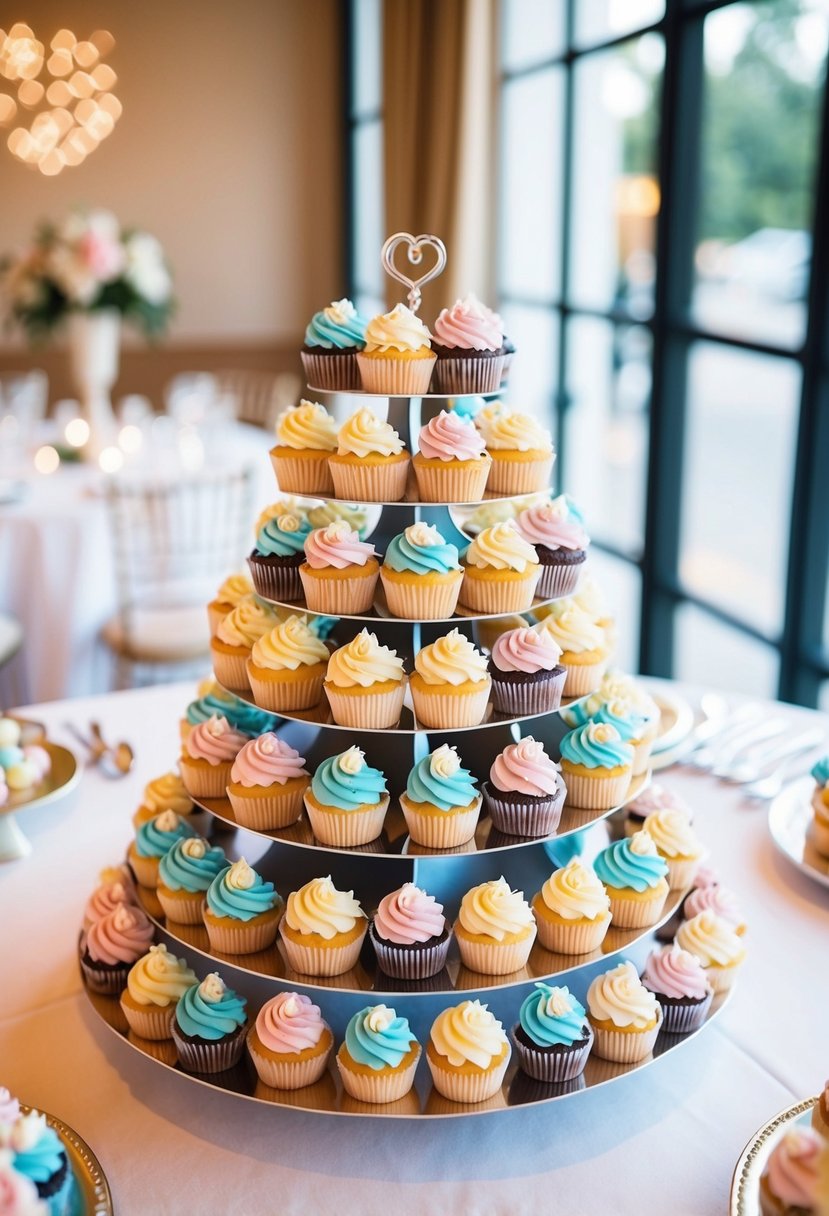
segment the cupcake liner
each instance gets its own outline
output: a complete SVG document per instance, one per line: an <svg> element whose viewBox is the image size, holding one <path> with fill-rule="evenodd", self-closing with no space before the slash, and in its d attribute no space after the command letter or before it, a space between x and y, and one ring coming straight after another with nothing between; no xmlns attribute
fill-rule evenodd
<svg viewBox="0 0 829 1216"><path fill-rule="evenodd" d="M510 371L514 356L514 351L510 350L504 354L504 361L502 369L500 387L504 387L508 384Z"/></svg>
<svg viewBox="0 0 829 1216"><path fill-rule="evenodd" d="M525 682L517 683L499 679L497 668L492 673L493 707L495 712L515 717L521 717L556 711L560 705L566 679L566 670L562 667L551 673L537 673L552 678L531 679Z"/></svg>
<svg viewBox="0 0 829 1216"><path fill-rule="evenodd" d="M662 1002L659 993L655 994L660 1001L663 1015L663 1030L667 1033L684 1035L696 1030L703 1024L707 1016L713 1000L713 991L701 1001L695 1001L689 1004L679 1003Z"/></svg>
<svg viewBox="0 0 829 1216"><path fill-rule="evenodd" d="M376 586L379 575L379 567L372 575L358 574L350 578L319 578L304 562L299 571L307 608L311 611L337 616L367 613L372 611Z"/></svg>
<svg viewBox="0 0 829 1216"><path fill-rule="evenodd" d="M130 1027L139 1037L153 1041L166 1040L172 1038L172 1023L175 1011L175 1001L166 1006L147 1005L142 1007L131 1001L125 1001L123 993L120 1005Z"/></svg>
<svg viewBox="0 0 829 1216"><path fill-rule="evenodd" d="M499 454L497 450L490 452L494 460L487 485L487 493L491 496L504 496L508 497L541 491L549 487L555 457L553 453L546 453L533 460L512 460L499 458Z"/></svg>
<svg viewBox="0 0 829 1216"><path fill-rule="evenodd" d="M405 693L405 678L397 683L394 688L384 692L374 692L368 691L355 695L342 692L328 682L324 686L334 720L339 725L365 729L387 729L398 725L402 709Z"/></svg>
<svg viewBox="0 0 829 1216"><path fill-rule="evenodd" d="M537 837L550 836L558 827L564 803L565 789L562 782L555 793L548 798L528 802L518 793L510 794L495 790L490 782L485 782L482 788L487 808L494 827L508 835Z"/></svg>
<svg viewBox="0 0 829 1216"><path fill-rule="evenodd" d="M459 599L462 606L472 612L491 615L517 613L527 611L532 607L536 588L542 568L537 565L528 568L522 577L505 582L476 578L469 567L465 568L464 578Z"/></svg>
<svg viewBox="0 0 829 1216"><path fill-rule="evenodd" d="M404 359L390 355L377 358L364 355L359 351L356 356L362 388L368 392L392 396L421 396L428 393L436 358L434 354L424 357Z"/></svg>
<svg viewBox="0 0 829 1216"><path fill-rule="evenodd" d="M359 391L361 386L360 375L357 365L355 351L319 354L302 350L301 356L306 382L310 388L318 388L330 391Z"/></svg>
<svg viewBox="0 0 829 1216"><path fill-rule="evenodd" d="M274 564L247 559L251 577L256 593L264 599L290 602L302 599L302 587L299 574L299 567L303 557L299 553L295 564L287 565L280 562Z"/></svg>
<svg viewBox="0 0 829 1216"><path fill-rule="evenodd" d="M246 1029L244 1025L232 1033L217 1041L196 1040L184 1038L174 1018L171 1029L179 1061L187 1071L199 1073L212 1074L224 1071L234 1066L240 1060L245 1043Z"/></svg>
<svg viewBox="0 0 829 1216"><path fill-rule="evenodd" d="M703 968L715 995L729 991L734 983L739 966L738 962L724 966L710 966Z"/></svg>
<svg viewBox="0 0 829 1216"><path fill-rule="evenodd" d="M477 826L482 800L480 796L467 808L455 809L451 812L437 814L423 814L417 805L405 794L401 794L399 800L411 839L416 843L431 849L450 849L464 844L473 838Z"/></svg>
<svg viewBox="0 0 829 1216"><path fill-rule="evenodd" d="M491 680L480 681L471 691L463 693L441 692L439 686L425 686L422 690L413 684L411 688L414 710L418 726L434 729L447 729L479 725L486 717Z"/></svg>
<svg viewBox="0 0 829 1216"><path fill-rule="evenodd" d="M219 607L217 601L211 601L207 606L209 630L211 639L215 637L219 626L228 614L228 610L227 606L223 606Z"/></svg>
<svg viewBox="0 0 829 1216"><path fill-rule="evenodd" d="M816 850L824 857L829 858L829 825L825 824L822 819L815 815L811 824L811 842Z"/></svg>
<svg viewBox="0 0 829 1216"><path fill-rule="evenodd" d="M656 1025L648 1031L625 1031L592 1025L594 1036L594 1053L603 1059L618 1063L636 1063L646 1058L652 1051L662 1025L662 1013L660 1005Z"/></svg>
<svg viewBox="0 0 829 1216"><path fill-rule="evenodd" d="M578 664L568 665L562 655L561 661L566 669L566 677L564 689L564 694L569 697L574 697L587 695L593 692L599 687L607 665L607 656L603 656L599 662L584 664Z"/></svg>
<svg viewBox="0 0 829 1216"><path fill-rule="evenodd" d="M339 847L350 847L369 843L380 836L390 799L388 795L384 796L377 806L359 810L340 812L334 810L320 809L306 793L305 807L314 835L319 842L325 845Z"/></svg>
<svg viewBox="0 0 829 1216"><path fill-rule="evenodd" d="M217 681L226 688L236 691L244 692L249 690L249 685L246 667L250 652L246 647L243 654L226 654L218 650L215 645L211 644L211 656L213 668Z"/></svg>
<svg viewBox="0 0 829 1216"><path fill-rule="evenodd" d="M591 954L600 947L611 924L610 912L592 921L584 919L568 922L553 921L545 917L543 911L536 910L540 894L532 902L538 930L538 940L545 949L554 953L568 955L582 955Z"/></svg>
<svg viewBox="0 0 829 1216"><path fill-rule="evenodd" d="M300 1059L289 1055L282 1059L275 1059L261 1051L254 1025L248 1030L247 1041L248 1050L260 1081L272 1088L286 1090L300 1089L317 1081L324 1075L333 1045L333 1037L327 1023L320 1044L325 1044L321 1051L304 1059Z"/></svg>
<svg viewBox="0 0 829 1216"><path fill-rule="evenodd" d="M327 947L300 944L293 941L284 933L280 934L284 953L291 969L300 974L321 977L336 977L353 968L358 960L367 929L367 922L357 939L344 945Z"/></svg>
<svg viewBox="0 0 829 1216"><path fill-rule="evenodd" d="M399 583L381 567L380 574L388 609L392 616L402 619L417 621L446 619L454 614L463 578L455 577L443 582L431 582L421 579L414 583Z"/></svg>
<svg viewBox="0 0 829 1216"><path fill-rule="evenodd" d="M188 925L203 925L202 911L205 900L205 892L185 892L186 898L182 898L180 893L169 892L163 883L159 883L156 889L156 893L167 920L177 924Z"/></svg>
<svg viewBox="0 0 829 1216"><path fill-rule="evenodd" d="M323 684L325 676L325 662L305 667L302 678L296 679L296 672L270 672L263 678L261 671L252 660L248 660L246 669L251 690L256 704L266 710L279 713L311 708L318 705L323 695Z"/></svg>
<svg viewBox="0 0 829 1216"><path fill-rule="evenodd" d="M383 974L395 979L408 980L421 980L430 978L436 975L444 968L452 936L451 929L447 932L446 936L433 944L425 943L408 948L404 948L380 938L372 923L369 927L369 936L377 958L378 965Z"/></svg>
<svg viewBox="0 0 829 1216"><path fill-rule="evenodd" d="M424 503L479 503L483 498L491 467L491 459L485 458L441 462L439 466L427 463L417 455L412 460L417 482L419 500Z"/></svg>
<svg viewBox="0 0 829 1216"><path fill-rule="evenodd" d="M105 968L95 967L86 962L83 955L80 960L86 986L96 994L118 997L125 987L131 964L122 964L118 966Z"/></svg>
<svg viewBox="0 0 829 1216"><path fill-rule="evenodd" d="M654 895L648 898L628 899L615 894L615 889L607 888L610 901L610 908L613 927L617 929L636 929L649 927L658 920L662 912L668 893L667 882L654 888Z"/></svg>
<svg viewBox="0 0 829 1216"><path fill-rule="evenodd" d="M286 791L275 784L257 796L239 795L228 789L227 793L238 825L256 831L269 831L285 828L297 822L302 814L304 789L297 787Z"/></svg>
<svg viewBox="0 0 829 1216"><path fill-rule="evenodd" d="M503 1059L488 1070L480 1070L474 1073L457 1072L442 1068L433 1057L431 1052L427 1052L427 1060L435 1089L444 1097L455 1102L472 1104L484 1101L494 1096L500 1089L508 1066L511 1053L508 1051Z"/></svg>
<svg viewBox="0 0 829 1216"><path fill-rule="evenodd" d="M228 917L216 917L205 909L204 922L208 934L211 951L217 951L224 954L239 955L251 954L269 948L275 942L281 912L281 908L273 910L277 914L263 913L246 922L234 920Z"/></svg>
<svg viewBox="0 0 829 1216"><path fill-rule="evenodd" d="M502 943L495 941L485 943L469 940L455 927L455 934L463 965L468 969L482 975L495 976L509 975L525 966L529 957L536 935L536 927L534 923L531 929L523 939L513 943Z"/></svg>
<svg viewBox="0 0 829 1216"><path fill-rule="evenodd" d="M601 776L591 777L580 774L573 774L563 767L562 776L566 786L568 807L584 810L607 810L622 803L630 785L632 771L627 767L624 772L614 777Z"/></svg>
<svg viewBox="0 0 829 1216"><path fill-rule="evenodd" d="M648 771L650 759L655 739L655 735L639 740L632 740L631 745L633 746L634 752L632 771L633 776L638 776L643 774Z"/></svg>
<svg viewBox="0 0 829 1216"><path fill-rule="evenodd" d="M517 1037L518 1023L512 1029L512 1037L519 1065L524 1072L535 1080L550 1084L557 1084L570 1081L579 1076L583 1071L594 1040L593 1030L588 1026L587 1041L566 1050L550 1051L528 1047Z"/></svg>
<svg viewBox="0 0 829 1216"><path fill-rule="evenodd" d="M573 594L577 589L584 563L562 564L542 562L542 572L536 590L536 596L545 599L559 598Z"/></svg>
<svg viewBox="0 0 829 1216"><path fill-rule="evenodd" d="M353 1071L343 1059L345 1048L344 1043L335 1057L343 1087L350 1096L360 1101L375 1104L386 1104L401 1099L412 1087L421 1051L419 1045L414 1058L405 1068L397 1070L380 1070L366 1074Z"/></svg>
<svg viewBox="0 0 829 1216"><path fill-rule="evenodd" d="M339 461L333 456L329 463L334 484L336 497L351 502L363 503L378 502L398 502L405 496L410 460L394 460L381 464L367 464Z"/></svg>
<svg viewBox="0 0 829 1216"><path fill-rule="evenodd" d="M432 389L438 393L473 395L486 394L497 392L500 386L505 358L503 355L471 355L466 357L437 358L432 377Z"/></svg>
<svg viewBox="0 0 829 1216"><path fill-rule="evenodd" d="M204 765L185 754L180 757L179 765L183 784L192 798L205 799L224 798L226 787L230 780L232 761L224 761L214 765L208 764Z"/></svg>
<svg viewBox="0 0 829 1216"><path fill-rule="evenodd" d="M703 860L702 854L696 858L672 858L662 855L668 867L667 881L671 890L684 890L691 886Z"/></svg>
<svg viewBox="0 0 829 1216"><path fill-rule="evenodd" d="M269 452L279 492L306 495L316 495L327 497L333 495L333 483L328 465L328 451L309 451L303 456L290 454L290 449L282 448L277 455L278 448L274 448Z"/></svg>

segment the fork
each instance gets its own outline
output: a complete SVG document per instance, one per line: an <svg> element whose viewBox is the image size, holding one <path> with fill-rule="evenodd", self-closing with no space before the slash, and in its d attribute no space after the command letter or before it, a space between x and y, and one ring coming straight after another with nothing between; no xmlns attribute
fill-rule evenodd
<svg viewBox="0 0 829 1216"><path fill-rule="evenodd" d="M744 759L738 760L728 768L716 773L723 779L737 784L746 785L753 784L776 773L777 769L784 766L781 762L790 760L821 745L824 738L823 730L816 728L784 741L777 746L763 751L756 760Z"/></svg>

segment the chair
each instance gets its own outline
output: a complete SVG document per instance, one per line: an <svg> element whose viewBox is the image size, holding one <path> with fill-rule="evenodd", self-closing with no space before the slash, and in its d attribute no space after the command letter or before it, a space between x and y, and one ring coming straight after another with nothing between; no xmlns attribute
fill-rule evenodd
<svg viewBox="0 0 829 1216"><path fill-rule="evenodd" d="M238 420L271 430L280 411L296 401L301 389L300 377L292 373L275 374L266 372L225 370L213 373L220 397L230 397L235 405L235 415Z"/></svg>
<svg viewBox="0 0 829 1216"><path fill-rule="evenodd" d="M27 371L12 371L0 373L0 412L9 413L15 416L21 426L32 427L44 419L48 402L48 377L45 371L38 369L32 369Z"/></svg>
<svg viewBox="0 0 829 1216"><path fill-rule="evenodd" d="M3 706L23 703L27 699L21 692L21 680L13 668L12 662L21 650L24 638L23 628L18 620L13 616L4 612L0 612L0 713Z"/></svg>
<svg viewBox="0 0 829 1216"><path fill-rule="evenodd" d="M127 687L200 673L207 665L209 646L206 605L223 577L240 566L246 550L252 509L252 471L248 469L161 482L113 480L108 484L107 499L114 549L118 612L104 627L101 637L116 659L116 686Z"/></svg>

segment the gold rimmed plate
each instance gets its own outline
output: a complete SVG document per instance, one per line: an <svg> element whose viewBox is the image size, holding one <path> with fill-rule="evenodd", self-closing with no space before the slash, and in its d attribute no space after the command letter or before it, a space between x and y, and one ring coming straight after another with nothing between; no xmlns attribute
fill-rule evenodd
<svg viewBox="0 0 829 1216"><path fill-rule="evenodd" d="M83 1138L65 1122L48 1112L42 1112L45 1116L47 1123L58 1135L66 1152L70 1168L75 1180L80 1200L72 1208L74 1216L113 1216L114 1208L109 1183L97 1157ZM21 1109L27 1114L32 1108L21 1103Z"/></svg>
<svg viewBox="0 0 829 1216"><path fill-rule="evenodd" d="M815 1097L798 1102L781 1111L759 1129L745 1147L738 1160L732 1180L729 1210L729 1216L761 1216L760 1191L760 1179L774 1145L783 1134L797 1124L810 1122L812 1109L819 1099Z"/></svg>
<svg viewBox="0 0 829 1216"><path fill-rule="evenodd" d="M78 783L82 774L82 768L73 753L66 748L40 738L37 743L48 752L52 761L50 772L43 781L25 791L9 791L9 798L0 808L0 862L18 859L31 852L31 845L21 830L16 818L21 812L41 808L66 796Z"/></svg>

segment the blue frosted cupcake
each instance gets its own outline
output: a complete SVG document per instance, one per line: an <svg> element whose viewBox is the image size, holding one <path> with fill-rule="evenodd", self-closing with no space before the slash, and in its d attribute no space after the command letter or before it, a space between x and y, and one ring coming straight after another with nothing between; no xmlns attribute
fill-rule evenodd
<svg viewBox="0 0 829 1216"><path fill-rule="evenodd" d="M211 951L232 955L251 954L267 948L274 943L283 906L274 884L265 880L241 858L220 872L213 880L207 890L203 919L210 941Z"/></svg>
<svg viewBox="0 0 829 1216"><path fill-rule="evenodd" d="M392 539L387 548L380 573L388 607L393 616L409 620L433 620L449 618L454 614L463 578L458 548L445 540L436 528L421 521L411 525Z"/></svg>
<svg viewBox="0 0 829 1216"><path fill-rule="evenodd" d="M257 532L255 548L247 559L256 593L266 599L285 601L299 600L302 596L302 587L298 569L305 559L304 542L312 530L307 518L290 513L284 513L266 520Z"/></svg>
<svg viewBox="0 0 829 1216"><path fill-rule="evenodd" d="M400 796L400 803L411 839L415 843L431 849L448 849L464 844L474 836L481 807L482 797L469 770L463 769L456 748L443 744L416 764L410 772L405 793Z"/></svg>
<svg viewBox="0 0 829 1216"><path fill-rule="evenodd" d="M405 1017L397 1015L394 1009L381 1004L364 1008L353 1016L347 1026L344 1041L338 1051L336 1060L344 1088L353 1097L362 1102L384 1104L401 1099L412 1087L421 1049Z"/></svg>
<svg viewBox="0 0 829 1216"><path fill-rule="evenodd" d="M178 840L168 852L160 859L156 892L166 917L179 924L198 925L202 924L202 910L207 890L212 882L229 864L222 848L210 846L200 835Z"/></svg>
<svg viewBox="0 0 829 1216"><path fill-rule="evenodd" d="M233 1067L241 1057L247 1032L246 999L227 988L220 976L215 971L199 983L188 988L177 1003L172 1024L172 1035L181 1065L189 1071L200 1073L217 1073Z"/></svg>
<svg viewBox="0 0 829 1216"><path fill-rule="evenodd" d="M56 1131L47 1124L45 1116L32 1109L28 1114L20 1114L10 1129L13 1169L34 1184L39 1198L45 1205L44 1210L51 1216L67 1216L72 1209L75 1184L66 1152Z"/></svg>
<svg viewBox="0 0 829 1216"><path fill-rule="evenodd" d="M191 728L215 715L223 716L234 729L252 738L273 730L277 720L270 714L254 706L242 701L232 693L216 686L187 705L181 724L182 741Z"/></svg>
<svg viewBox="0 0 829 1216"><path fill-rule="evenodd" d="M593 1034L586 1017L586 1011L566 987L555 987L539 981L521 1005L518 1023L513 1027L512 1034L520 1067L533 1079L548 1083L559 1083L572 1080L583 1072L593 1041Z"/></svg>
<svg viewBox="0 0 829 1216"><path fill-rule="evenodd" d="M365 347L366 319L360 316L350 300L343 299L333 302L314 315L306 328L301 356L307 382L311 387L335 391L360 390L361 383L355 355Z"/></svg>
<svg viewBox="0 0 829 1216"><path fill-rule="evenodd" d="M604 885L609 898L613 928L632 929L644 928L655 924L662 912L669 889L667 878L668 866L658 852L655 844L648 832L641 830L630 837L616 841L599 853L594 863L595 873Z"/></svg>
<svg viewBox="0 0 829 1216"><path fill-rule="evenodd" d="M137 829L135 839L130 845L128 851L128 861L138 883L142 886L153 889L157 886L160 860L173 846L179 840L195 836L196 832L187 820L170 809L145 822Z"/></svg>
<svg viewBox="0 0 829 1216"><path fill-rule="evenodd" d="M342 753L326 759L317 769L304 796L305 806L315 838L322 844L339 847L350 847L370 843L380 835L389 803L385 774L366 763L363 751L354 745Z"/></svg>
<svg viewBox="0 0 829 1216"><path fill-rule="evenodd" d="M598 811L610 809L623 801L631 781L634 752L630 744L624 742L614 725L590 721L566 733L560 744L561 770L567 789L567 804L578 809Z"/></svg>

